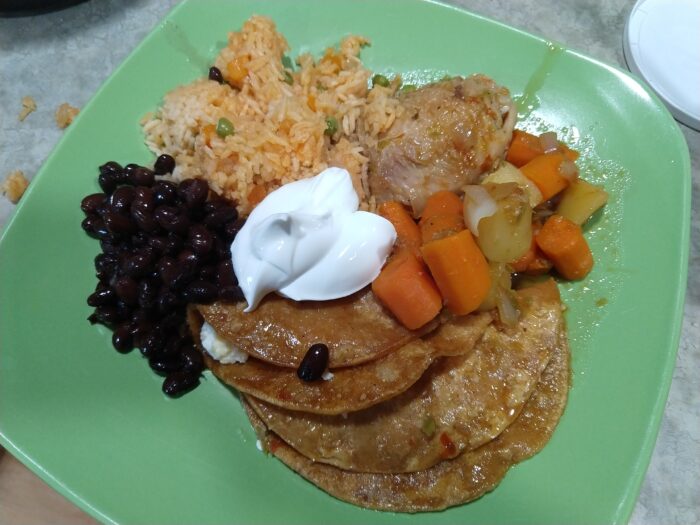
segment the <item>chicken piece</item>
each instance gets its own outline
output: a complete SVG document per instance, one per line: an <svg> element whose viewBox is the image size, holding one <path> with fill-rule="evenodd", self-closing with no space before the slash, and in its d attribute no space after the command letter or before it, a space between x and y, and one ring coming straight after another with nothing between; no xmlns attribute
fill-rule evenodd
<svg viewBox="0 0 700 525"><path fill-rule="evenodd" d="M386 133L379 138L377 148L370 153L369 187L377 202L396 200L412 206L416 216L420 213L428 196L439 190L459 191L464 185L477 182L481 175L492 171L498 159L502 159L510 142L517 112L508 91L486 76L476 75L466 78L457 77L438 82L398 96L403 110Z"/></svg>

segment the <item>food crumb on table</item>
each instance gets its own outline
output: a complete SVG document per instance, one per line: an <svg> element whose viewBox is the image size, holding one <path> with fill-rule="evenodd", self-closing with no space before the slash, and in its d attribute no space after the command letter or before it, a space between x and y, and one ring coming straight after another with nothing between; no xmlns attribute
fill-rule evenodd
<svg viewBox="0 0 700 525"><path fill-rule="evenodd" d="M55 120L57 125L60 129L64 129L70 125L80 111L78 108L74 107L67 103L62 103L57 109L55 115Z"/></svg>
<svg viewBox="0 0 700 525"><path fill-rule="evenodd" d="M0 190L12 203L16 204L20 199L29 185L29 181L21 170L15 170L8 174L4 181L0 185Z"/></svg>
<svg viewBox="0 0 700 525"><path fill-rule="evenodd" d="M36 101L30 96L23 97L21 102L22 108L20 112L18 117L19 121L24 121L26 117L37 109Z"/></svg>

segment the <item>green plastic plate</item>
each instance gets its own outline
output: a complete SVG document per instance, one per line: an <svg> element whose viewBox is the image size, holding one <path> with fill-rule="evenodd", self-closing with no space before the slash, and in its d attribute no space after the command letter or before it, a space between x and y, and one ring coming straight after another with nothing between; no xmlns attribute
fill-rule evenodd
<svg viewBox="0 0 700 525"><path fill-rule="evenodd" d="M623 523L629 518L652 451L675 363L686 279L689 230L690 172L687 148L676 123L655 96L629 74L503 25L443 5L421 1L196 1L182 3L154 30L100 90L67 131L26 194L0 242L0 442L54 488L101 521L124 523L419 523ZM539 455L513 468L498 488L476 502L431 515L401 515L364 510L334 499L256 449L254 435L235 396L207 373L202 386L180 400L167 399L160 391L160 382L137 352L122 356L111 348L109 331L85 321L90 312L84 301L96 284L91 262L99 247L81 231L80 198L96 190L97 165L109 160L150 163L153 159L143 143L138 119L157 106L166 91L203 75L231 32L254 12L271 16L288 39L294 55L300 51L319 53L348 33L362 34L373 41L361 54L367 67L421 81L448 74L486 73L519 95L526 129L554 129L584 153L580 162L584 178L604 184L610 193L610 204L586 227L597 265L585 282L560 285L566 302L573 357L573 383L567 410L550 443Z"/></svg>

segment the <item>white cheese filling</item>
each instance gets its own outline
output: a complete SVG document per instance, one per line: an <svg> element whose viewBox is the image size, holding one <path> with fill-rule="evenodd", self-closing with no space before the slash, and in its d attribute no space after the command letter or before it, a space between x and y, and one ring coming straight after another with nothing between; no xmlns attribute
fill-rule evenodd
<svg viewBox="0 0 700 525"><path fill-rule="evenodd" d="M247 353L237 348L229 342L219 337L212 326L205 321L200 331L200 337L202 345L212 358L224 364L237 363L245 363L249 357Z"/></svg>

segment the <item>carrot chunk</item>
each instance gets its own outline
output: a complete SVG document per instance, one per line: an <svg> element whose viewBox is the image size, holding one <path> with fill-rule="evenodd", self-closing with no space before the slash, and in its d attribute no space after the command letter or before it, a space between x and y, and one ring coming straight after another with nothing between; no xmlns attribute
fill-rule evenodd
<svg viewBox="0 0 700 525"><path fill-rule="evenodd" d="M514 130L512 140L506 155L506 160L517 167L521 167L540 155L545 154L539 137L521 130ZM558 149L568 160L575 161L579 158L579 152L570 148L560 140Z"/></svg>
<svg viewBox="0 0 700 525"><path fill-rule="evenodd" d="M377 210L380 215L391 222L395 229L397 234L397 246L400 248L406 248L413 252L419 259L422 257L420 253L420 247L422 243L421 231L411 215L405 207L400 203L396 201L388 201L380 204Z"/></svg>
<svg viewBox="0 0 700 525"><path fill-rule="evenodd" d="M534 254L534 259L528 265L524 273L528 275L534 276L546 274L551 270L553 266L552 262L548 259L538 246Z"/></svg>
<svg viewBox="0 0 700 525"><path fill-rule="evenodd" d="M464 230L459 233L427 243L422 248L423 257L445 301L446 306L455 314L464 315L476 310L488 294L491 284L491 280L488 263L469 230Z"/></svg>
<svg viewBox="0 0 700 525"><path fill-rule="evenodd" d="M508 263L512 271L529 275L541 275L550 271L553 266L552 262L548 259L536 243L535 237L542 227L542 223L538 220L532 222L532 230L533 234L531 240L531 244L527 252L514 262Z"/></svg>
<svg viewBox="0 0 700 525"><path fill-rule="evenodd" d="M211 146L211 141L216 135L216 126L211 124L207 124L202 128L201 132L204 138L205 143L207 146Z"/></svg>
<svg viewBox="0 0 700 525"><path fill-rule="evenodd" d="M436 285L426 268L410 250L402 250L394 256L389 261L372 284L372 291L382 304L407 328L413 330L420 328L436 317L442 309L442 298Z"/></svg>
<svg viewBox="0 0 700 525"><path fill-rule="evenodd" d="M421 216L419 223L423 243L427 243L461 231L465 228L463 206L462 200L454 193L450 191L445 190L436 192L427 199L426 204Z"/></svg>
<svg viewBox="0 0 700 525"><path fill-rule="evenodd" d="M266 197L267 193L266 188L262 185L254 185L248 194L247 199L250 206L254 207L258 204Z"/></svg>
<svg viewBox="0 0 700 525"><path fill-rule="evenodd" d="M536 243L533 237L534 247L529 250L524 257L511 264L513 271L533 276L542 275L547 273L552 269L553 265L552 261L550 261Z"/></svg>
<svg viewBox="0 0 700 525"><path fill-rule="evenodd" d="M506 160L517 167L520 167L526 164L536 157L544 153L541 143L538 136L519 130L513 130L513 137L506 156Z"/></svg>
<svg viewBox="0 0 700 525"><path fill-rule="evenodd" d="M571 161L576 161L579 157L580 155L578 151L571 149L565 144L560 142L560 148L566 158Z"/></svg>
<svg viewBox="0 0 700 525"><path fill-rule="evenodd" d="M459 196L452 192L447 190L442 190L431 195L427 200L421 216L421 221L429 217L439 215L462 215L463 211L463 203Z"/></svg>
<svg viewBox="0 0 700 525"><path fill-rule="evenodd" d="M449 215L439 215L431 217L420 223L420 228L423 244L428 243L434 240L437 240L446 236L457 233L465 228L463 216Z"/></svg>
<svg viewBox="0 0 700 525"><path fill-rule="evenodd" d="M538 246L552 262L557 272L567 279L574 280L583 278L589 273L593 266L593 258L589 247L582 233L581 227L564 217L555 214L548 219L535 237Z"/></svg>
<svg viewBox="0 0 700 525"><path fill-rule="evenodd" d="M234 87L240 89L248 73L245 57L240 56L234 58L226 65L225 72L225 80Z"/></svg>
<svg viewBox="0 0 700 525"><path fill-rule="evenodd" d="M566 157L561 151L544 154L536 157L520 168L522 173L536 184L542 194L543 200L548 200L566 188L569 182L560 172L560 166Z"/></svg>

